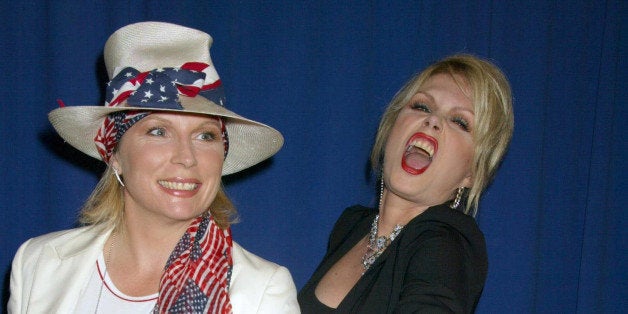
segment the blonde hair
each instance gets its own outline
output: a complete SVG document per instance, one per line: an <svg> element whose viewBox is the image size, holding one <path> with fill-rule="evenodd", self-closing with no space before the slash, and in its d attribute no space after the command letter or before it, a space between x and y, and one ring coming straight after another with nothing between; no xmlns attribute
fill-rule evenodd
<svg viewBox="0 0 628 314"><path fill-rule="evenodd" d="M79 218L79 222L84 225L106 224L113 228L118 228L121 224L124 218L124 208L123 187L119 184L111 167L107 167L100 180L81 210ZM224 229L236 221L237 212L231 201L226 194L222 185L221 185L214 200L210 206L209 211L213 218L220 228Z"/></svg>
<svg viewBox="0 0 628 314"><path fill-rule="evenodd" d="M471 167L472 177L472 186L466 196L464 213L475 216L481 195L492 179L508 147L514 127L514 116L512 106L512 99L510 86L505 76L495 65L488 61L472 55L464 54L457 54L438 61L410 79L392 99L385 111L379 125L371 156L371 164L376 173L381 173L387 139L400 111L418 91L425 82L436 74L449 74L459 86L467 86L471 94L475 116L474 127L472 131L474 146L474 156ZM460 82L456 79L456 75L463 78L465 82Z"/></svg>

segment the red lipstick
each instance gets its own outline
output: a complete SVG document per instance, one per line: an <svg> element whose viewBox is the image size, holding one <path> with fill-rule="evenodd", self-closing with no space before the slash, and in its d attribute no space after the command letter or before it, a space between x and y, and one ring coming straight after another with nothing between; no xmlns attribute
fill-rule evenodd
<svg viewBox="0 0 628 314"><path fill-rule="evenodd" d="M412 175L419 175L426 171L432 161L433 156L435 155L438 149L438 143L436 139L422 132L418 132L411 136L409 140L407 141L406 146L401 162L402 169Z"/></svg>

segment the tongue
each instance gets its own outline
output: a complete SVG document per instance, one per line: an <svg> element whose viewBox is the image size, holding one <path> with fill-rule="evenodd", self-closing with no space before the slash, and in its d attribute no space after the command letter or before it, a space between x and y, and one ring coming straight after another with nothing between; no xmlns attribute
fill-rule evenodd
<svg viewBox="0 0 628 314"><path fill-rule="evenodd" d="M426 168L431 162L430 158L421 150L417 149L413 149L404 155L404 161L407 166L416 170L420 170Z"/></svg>

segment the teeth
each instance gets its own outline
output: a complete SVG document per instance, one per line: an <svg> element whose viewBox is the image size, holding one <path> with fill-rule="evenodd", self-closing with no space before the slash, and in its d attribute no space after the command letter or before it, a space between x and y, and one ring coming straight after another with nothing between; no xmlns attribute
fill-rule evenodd
<svg viewBox="0 0 628 314"><path fill-rule="evenodd" d="M420 140L422 139L417 139L410 143L410 147L409 145L407 149L409 151L413 146L423 150L427 153L428 153L429 157L432 158L434 154L434 147L428 141Z"/></svg>
<svg viewBox="0 0 628 314"><path fill-rule="evenodd" d="M187 183L175 182L165 181L161 180L163 181L158 181L159 184L164 187L168 189L177 190L188 190L186 191L194 190L197 186L199 184L193 183Z"/></svg>

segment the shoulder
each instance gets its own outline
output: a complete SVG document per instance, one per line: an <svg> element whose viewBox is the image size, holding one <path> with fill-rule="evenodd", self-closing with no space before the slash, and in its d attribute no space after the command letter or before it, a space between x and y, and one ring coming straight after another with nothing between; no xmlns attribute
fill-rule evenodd
<svg viewBox="0 0 628 314"><path fill-rule="evenodd" d="M75 244L78 239L81 243L92 240L106 230L101 226L87 226L78 228L57 231L32 238L23 243L18 250L16 256L37 256L46 247L57 248L61 250L60 253L68 252L63 248L67 248L70 245Z"/></svg>
<svg viewBox="0 0 628 314"><path fill-rule="evenodd" d="M230 292L230 297L234 307L234 313L241 312L253 312L266 313L266 310L281 309L278 313L298 313L298 304L296 300L296 288L290 273L287 268L266 260L246 250L234 242L233 245L233 269Z"/></svg>
<svg viewBox="0 0 628 314"><path fill-rule="evenodd" d="M30 239L22 244L15 255L13 262L13 271L23 271L25 274L34 271L41 260L63 260L67 258L80 255L95 250L104 240L109 233L107 228L103 226L97 225L59 231L50 233Z"/></svg>
<svg viewBox="0 0 628 314"><path fill-rule="evenodd" d="M464 265L471 267L480 278L485 278L488 266L488 260L485 241L483 234L472 217L452 209L447 206L435 206L413 219L404 229L405 234L402 238L404 245L414 257L415 262L419 264L432 263L436 265L448 265L452 272ZM448 267L441 266L442 270Z"/></svg>
<svg viewBox="0 0 628 314"><path fill-rule="evenodd" d="M356 221L359 221L369 217L373 216L377 213L375 209L370 208L359 205L355 205L345 209L337 221L336 224L342 223L347 224L355 224Z"/></svg>
<svg viewBox="0 0 628 314"><path fill-rule="evenodd" d="M40 298L44 295L50 299L59 301L65 292L77 287L76 283L81 281L85 272L89 270L89 267L83 267L86 260L95 260L100 246L108 234L107 229L102 226L92 226L60 231L47 234L30 239L21 245L14 257L11 270L10 290L11 294L9 305L10 312L20 312L21 307L31 303L27 300ZM65 290L59 290L58 286L63 286ZM44 307L47 302L37 304Z"/></svg>
<svg viewBox="0 0 628 314"><path fill-rule="evenodd" d="M366 220L371 221L378 212L374 209L370 208L359 205L355 205L345 209L341 215L335 223L332 233L333 237L339 237L343 238L347 234L357 225Z"/></svg>
<svg viewBox="0 0 628 314"><path fill-rule="evenodd" d="M433 234L443 234L456 235L461 237L470 244L484 247L485 240L483 234L479 228L474 218L456 210L452 209L445 205L430 207L430 208L420 215L416 217L411 221L407 225L409 233L420 233L427 232Z"/></svg>

